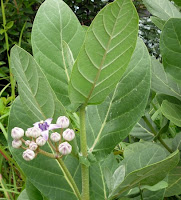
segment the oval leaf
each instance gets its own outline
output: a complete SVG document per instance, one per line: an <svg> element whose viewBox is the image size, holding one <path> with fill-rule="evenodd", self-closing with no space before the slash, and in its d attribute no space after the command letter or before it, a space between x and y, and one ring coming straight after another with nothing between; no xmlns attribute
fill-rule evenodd
<svg viewBox="0 0 181 200"><path fill-rule="evenodd" d="M91 151L98 156L102 156L106 155L111 152L115 146L119 143L128 135L130 131L140 118L146 106L147 101L150 89L150 57L148 53L147 49L143 42L139 39L134 53L132 59L130 63L127 71L122 79L112 94L106 98L106 99L102 104L95 106L88 106L87 111L87 131L88 145Z"/></svg>
<svg viewBox="0 0 181 200"><path fill-rule="evenodd" d="M160 48L163 59L163 64L165 68L166 71L171 75L180 83L181 83L180 76L181 78L181 19L171 18L173 19L169 19L164 26L161 36L160 43Z"/></svg>
<svg viewBox="0 0 181 200"><path fill-rule="evenodd" d="M136 44L137 35L138 27L138 18L137 13L133 5L131 0L117 0L112 3L108 5L100 11L93 21L87 32L84 45L81 49L80 53L73 67L70 84L70 95L71 101L76 103L93 104L102 102L107 96L113 90L125 71L128 64L130 60Z"/></svg>
<svg viewBox="0 0 181 200"><path fill-rule="evenodd" d="M33 24L32 33L32 43L33 53L36 60L40 66L44 71L47 78L56 95L61 102L65 105L69 105L70 101L68 95L68 82L70 74L64 61L63 56L63 40L67 43L74 58L76 58L83 43L85 34L83 29L81 25L72 10L66 5L64 1L60 0L46 0L40 7L38 11Z"/></svg>

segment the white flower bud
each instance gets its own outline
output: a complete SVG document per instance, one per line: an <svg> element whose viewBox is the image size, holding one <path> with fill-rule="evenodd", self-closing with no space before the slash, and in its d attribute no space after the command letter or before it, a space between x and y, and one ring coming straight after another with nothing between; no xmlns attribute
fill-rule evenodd
<svg viewBox="0 0 181 200"><path fill-rule="evenodd" d="M68 118L64 116L60 116L57 120L56 124L60 126L60 128L67 128L69 125L69 119Z"/></svg>
<svg viewBox="0 0 181 200"><path fill-rule="evenodd" d="M36 142L38 146L42 146L45 145L46 141L42 136L41 136L37 138L36 141Z"/></svg>
<svg viewBox="0 0 181 200"><path fill-rule="evenodd" d="M32 128L28 128L25 133L26 137L33 137L31 136L32 130Z"/></svg>
<svg viewBox="0 0 181 200"><path fill-rule="evenodd" d="M35 151L38 147L37 143L36 143L32 141L29 145L30 150L31 150Z"/></svg>
<svg viewBox="0 0 181 200"><path fill-rule="evenodd" d="M22 145L22 141L20 140L13 140L12 143L12 147L15 148L20 148Z"/></svg>
<svg viewBox="0 0 181 200"><path fill-rule="evenodd" d="M22 153L24 154L22 155L24 160L29 161L34 159L35 158L35 154L34 151L33 151L29 149L28 149Z"/></svg>
<svg viewBox="0 0 181 200"><path fill-rule="evenodd" d="M30 140L26 140L25 143L26 146L30 146L28 145L32 142Z"/></svg>
<svg viewBox="0 0 181 200"><path fill-rule="evenodd" d="M63 133L63 138L68 141L72 141L75 137L75 134L73 129L66 129Z"/></svg>
<svg viewBox="0 0 181 200"><path fill-rule="evenodd" d="M58 148L59 148L59 152L63 155L65 155L70 154L72 150L72 146L67 142L64 142L60 144Z"/></svg>
<svg viewBox="0 0 181 200"><path fill-rule="evenodd" d="M51 134L50 138L53 142L57 142L60 141L61 137L61 135L59 133L55 132Z"/></svg>
<svg viewBox="0 0 181 200"><path fill-rule="evenodd" d="M26 132L25 131L25 135L28 137L31 137L36 138L40 136L42 131L41 130L40 128L36 127L31 127L33 128L28 128Z"/></svg>
<svg viewBox="0 0 181 200"><path fill-rule="evenodd" d="M18 127L14 127L11 131L11 135L13 139L17 140L23 137L24 135L24 130L23 129Z"/></svg>

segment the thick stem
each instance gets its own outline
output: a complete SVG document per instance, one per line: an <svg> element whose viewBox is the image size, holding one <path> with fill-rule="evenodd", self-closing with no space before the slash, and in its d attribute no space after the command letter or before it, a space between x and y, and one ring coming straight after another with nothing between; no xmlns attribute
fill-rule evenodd
<svg viewBox="0 0 181 200"><path fill-rule="evenodd" d="M152 125L146 117L147 116L144 116L142 117L145 122L151 130L154 135L157 136L157 132L156 131ZM171 153L173 153L173 151L168 147L170 146L166 146L168 145L163 141L161 137L159 135L158 139L161 144Z"/></svg>
<svg viewBox="0 0 181 200"><path fill-rule="evenodd" d="M78 188L74 180L69 171L65 165L62 159L61 158L57 158L57 160L59 163L62 169L62 170L66 177L69 184L75 193L78 199L81 200L81 196Z"/></svg>
<svg viewBox="0 0 181 200"><path fill-rule="evenodd" d="M80 139L81 149L82 157L83 155L86 159L87 157L87 141L86 136L85 119L85 106L82 106L80 109ZM82 200L89 200L89 167L85 166L87 165L82 164L81 166L82 178L82 195L81 193Z"/></svg>

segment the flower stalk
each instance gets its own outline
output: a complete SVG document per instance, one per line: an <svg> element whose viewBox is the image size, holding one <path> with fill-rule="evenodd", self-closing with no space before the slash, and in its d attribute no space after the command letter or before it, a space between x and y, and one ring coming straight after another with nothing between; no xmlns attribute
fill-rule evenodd
<svg viewBox="0 0 181 200"><path fill-rule="evenodd" d="M83 157L87 158L87 140L86 136L85 119L85 106L83 106L85 105L81 106L80 111L80 136L81 152ZM89 167L83 164L81 164L82 181L82 192L81 196L82 200L89 200Z"/></svg>

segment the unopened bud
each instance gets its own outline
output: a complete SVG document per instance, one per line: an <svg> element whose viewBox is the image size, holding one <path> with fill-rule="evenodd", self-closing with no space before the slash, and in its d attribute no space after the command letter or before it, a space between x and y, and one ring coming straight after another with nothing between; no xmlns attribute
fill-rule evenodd
<svg viewBox="0 0 181 200"><path fill-rule="evenodd" d="M36 143L32 141L29 145L30 150L31 150L35 151L38 147L37 143Z"/></svg>
<svg viewBox="0 0 181 200"><path fill-rule="evenodd" d="M60 128L67 128L69 125L69 119L68 118L64 116L60 116L57 120L56 124L60 126Z"/></svg>
<svg viewBox="0 0 181 200"><path fill-rule="evenodd" d="M12 147L15 148L20 148L22 145L22 141L20 140L13 140L12 143Z"/></svg>
<svg viewBox="0 0 181 200"><path fill-rule="evenodd" d="M26 140L25 143L26 146L30 146L28 145L32 142L30 140Z"/></svg>
<svg viewBox="0 0 181 200"><path fill-rule="evenodd" d="M34 159L35 158L35 154L34 151L33 151L29 149L27 149L27 150L23 152L23 159L27 161L30 161Z"/></svg>
<svg viewBox="0 0 181 200"><path fill-rule="evenodd" d="M61 137L61 135L59 133L55 132L51 134L50 138L53 142L57 142L60 141Z"/></svg>
<svg viewBox="0 0 181 200"><path fill-rule="evenodd" d="M32 130L32 128L28 128L25 133L26 137L33 137L31 136Z"/></svg>
<svg viewBox="0 0 181 200"><path fill-rule="evenodd" d="M13 139L17 140L23 137L24 135L24 130L23 129L18 127L14 127L11 132L11 135Z"/></svg>
<svg viewBox="0 0 181 200"><path fill-rule="evenodd" d="M68 141L72 141L74 139L75 135L74 130L72 129L66 129L63 133L63 138Z"/></svg>
<svg viewBox="0 0 181 200"><path fill-rule="evenodd" d="M36 142L38 146L42 146L45 145L46 141L42 136L41 136L37 138L36 141Z"/></svg>
<svg viewBox="0 0 181 200"><path fill-rule="evenodd" d="M59 152L63 155L65 155L70 154L72 150L72 146L67 142L64 142L60 144L58 148L59 148Z"/></svg>
<svg viewBox="0 0 181 200"><path fill-rule="evenodd" d="M31 127L33 128L28 128L25 134L27 137L31 137L36 138L40 136L42 131L41 130L40 128L36 127Z"/></svg>

